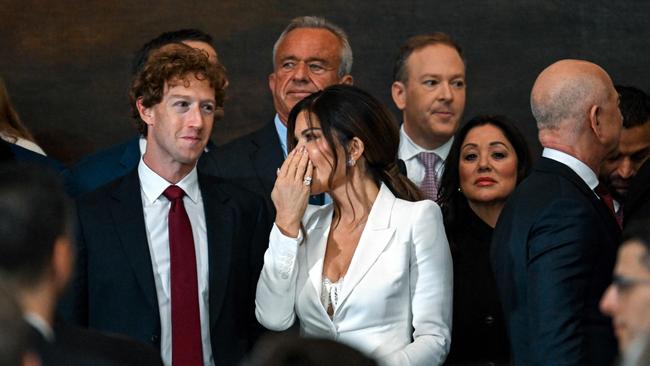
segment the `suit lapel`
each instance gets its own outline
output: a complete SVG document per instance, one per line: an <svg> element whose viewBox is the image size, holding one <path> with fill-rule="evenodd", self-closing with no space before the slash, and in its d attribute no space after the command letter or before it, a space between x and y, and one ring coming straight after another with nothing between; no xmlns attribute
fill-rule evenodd
<svg viewBox="0 0 650 366"><path fill-rule="evenodd" d="M274 122L268 124L253 135L251 142L255 148L251 151L250 158L251 161L265 192L269 197L274 185L276 175L276 171L282 164L284 160L284 156Z"/></svg>
<svg viewBox="0 0 650 366"><path fill-rule="evenodd" d="M136 168L130 173L123 177L113 192L109 207L122 247L135 275L136 279L144 294L150 306L158 313L158 306L157 297L153 275L153 271L146 233L139 180Z"/></svg>
<svg viewBox="0 0 650 366"><path fill-rule="evenodd" d="M215 324L223 305L228 284L230 269L230 260L232 256L232 247L235 241L233 228L235 227L233 208L227 204L229 200L225 193L219 189L217 184L213 181L208 182L203 174L199 174L199 181L205 214L208 244L209 282L209 295L210 323Z"/></svg>
<svg viewBox="0 0 650 366"><path fill-rule="evenodd" d="M372 207L365 227L363 231L343 283L339 305L340 308L354 289L372 267L393 237L395 228L390 226L390 222L393 206L396 200L394 196L386 186L382 184L380 191Z"/></svg>

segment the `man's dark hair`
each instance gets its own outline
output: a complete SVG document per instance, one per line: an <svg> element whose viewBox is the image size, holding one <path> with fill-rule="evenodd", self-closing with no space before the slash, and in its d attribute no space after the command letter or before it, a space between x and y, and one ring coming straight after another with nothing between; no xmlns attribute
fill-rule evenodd
<svg viewBox="0 0 650 366"><path fill-rule="evenodd" d="M409 38L400 48L398 56L396 58L393 69L393 81L399 81L405 84L408 80L407 60L414 51L430 46L439 44L448 46L456 50L465 63L461 46L447 34L442 32L435 32L431 34L427 34L417 35Z"/></svg>
<svg viewBox="0 0 650 366"><path fill-rule="evenodd" d="M635 87L629 86L616 85L615 87L620 97L620 102L619 106L623 119L623 128L630 128L642 125L650 121L650 97L643 91Z"/></svg>
<svg viewBox="0 0 650 366"><path fill-rule="evenodd" d="M213 38L208 34L198 29L183 29L179 30L173 31L163 33L145 44L135 53L132 68L132 75L135 75L142 70L151 52L165 45L173 43L180 43L184 41L199 41L209 44L211 47L216 49L213 42Z"/></svg>
<svg viewBox="0 0 650 366"><path fill-rule="evenodd" d="M70 207L60 177L54 172L42 167L23 163L3 163L0 167L0 274L19 287L31 287L39 282L48 268L51 261L56 240L68 233L70 220Z"/></svg>

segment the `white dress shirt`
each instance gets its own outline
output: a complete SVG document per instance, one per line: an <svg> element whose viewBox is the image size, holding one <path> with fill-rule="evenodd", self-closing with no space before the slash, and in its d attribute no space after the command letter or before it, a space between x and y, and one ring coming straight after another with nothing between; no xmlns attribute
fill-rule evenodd
<svg viewBox="0 0 650 366"><path fill-rule="evenodd" d="M420 186L425 176L425 168L421 161L418 158L418 154L422 152L432 152L439 156L440 158L434 167L438 181L440 181L444 168L444 163L448 155L454 139L453 137L445 143L437 148L432 150L428 150L421 147L411 140L404 130L403 124L400 129L400 140L398 154L398 158L404 161L406 168L408 177L415 185Z"/></svg>
<svg viewBox="0 0 650 366"><path fill-rule="evenodd" d="M30 325L35 329L49 342L55 342L55 336L53 330L49 324L39 315L30 311L29 313L24 314L23 319Z"/></svg>
<svg viewBox="0 0 650 366"><path fill-rule="evenodd" d="M45 156L47 155L39 145L34 142L21 137L14 137L1 132L0 133L0 138L6 142L14 144L23 148L39 154Z"/></svg>
<svg viewBox="0 0 650 366"><path fill-rule="evenodd" d="M161 323L161 355L165 365L171 365L172 355L170 261L168 226L168 215L170 207L170 201L162 194L171 184L148 167L141 158L138 168L138 173L141 185L141 193L147 238L151 257ZM214 365L210 337L208 300L209 296L208 278L209 274L206 223L202 197L198 182L196 167L177 184L186 194L183 198L183 202L191 223L196 256L199 304L203 358L205 365Z"/></svg>
<svg viewBox="0 0 650 366"><path fill-rule="evenodd" d="M576 158L561 151L549 148L544 148L542 154L543 157L554 160L565 165L575 172L589 187L592 191L595 190L599 183L598 177L594 171L584 163Z"/></svg>

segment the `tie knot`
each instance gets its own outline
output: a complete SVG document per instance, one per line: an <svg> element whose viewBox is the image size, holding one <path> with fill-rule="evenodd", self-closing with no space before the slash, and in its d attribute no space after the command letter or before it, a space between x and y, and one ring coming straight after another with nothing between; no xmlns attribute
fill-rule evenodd
<svg viewBox="0 0 650 366"><path fill-rule="evenodd" d="M418 158L427 169L433 169L440 158L438 155L432 152L421 152L418 154Z"/></svg>
<svg viewBox="0 0 650 366"><path fill-rule="evenodd" d="M163 194L168 200L173 201L179 199L181 199L185 194L185 192L179 187L175 185L170 185L163 193Z"/></svg>
<svg viewBox="0 0 650 366"><path fill-rule="evenodd" d="M599 183L595 189L595 193L600 197L606 197L611 196L610 192L609 191L605 185Z"/></svg>

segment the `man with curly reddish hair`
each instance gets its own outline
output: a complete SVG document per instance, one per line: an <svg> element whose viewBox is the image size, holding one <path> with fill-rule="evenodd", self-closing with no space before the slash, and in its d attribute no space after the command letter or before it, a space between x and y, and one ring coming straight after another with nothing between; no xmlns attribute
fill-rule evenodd
<svg viewBox="0 0 650 366"><path fill-rule="evenodd" d="M222 111L226 78L223 66L210 62L204 53L182 44L174 44L162 48L152 54L132 83L130 97L142 134L146 136L147 148L138 165L132 172L95 191L81 197L78 201L79 232L77 269L69 301L64 308L69 319L86 326L110 332L128 335L159 348L165 365L237 365L253 343L261 330L254 317L255 288L267 239L268 223L263 199L197 171L197 162L207 144L215 118Z"/></svg>
<svg viewBox="0 0 650 366"><path fill-rule="evenodd" d="M123 142L94 153L83 158L71 168L67 178L68 191L75 197L79 196L84 193L92 191L119 177L123 176L135 168L146 149L146 138L140 133ZM181 29L163 33L144 44L134 55L132 71L133 78L142 71L147 60L152 53L162 47L171 44L184 44L202 51L207 55L211 62L218 62L218 57L212 36L198 29ZM202 168L209 166L211 160L204 157L199 160L198 166ZM210 141L206 147L206 151L217 147ZM137 109L134 110L137 118Z"/></svg>

